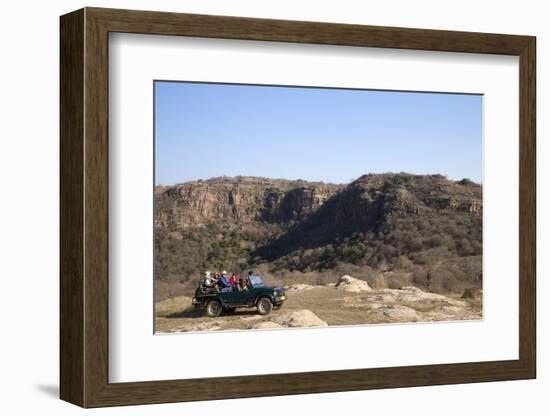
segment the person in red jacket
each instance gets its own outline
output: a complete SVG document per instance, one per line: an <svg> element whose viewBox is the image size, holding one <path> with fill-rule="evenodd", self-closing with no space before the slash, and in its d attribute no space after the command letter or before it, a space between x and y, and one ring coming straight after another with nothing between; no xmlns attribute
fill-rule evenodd
<svg viewBox="0 0 550 416"><path fill-rule="evenodd" d="M233 273L229 280L230 285L235 286L238 284L238 276L234 273Z"/></svg>

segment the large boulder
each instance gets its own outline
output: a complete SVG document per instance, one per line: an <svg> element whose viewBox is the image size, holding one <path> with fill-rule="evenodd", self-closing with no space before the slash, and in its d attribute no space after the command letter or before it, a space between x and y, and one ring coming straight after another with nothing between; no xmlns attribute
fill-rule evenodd
<svg viewBox="0 0 550 416"><path fill-rule="evenodd" d="M276 323L284 327L308 327L325 326L329 326L326 322L320 319L319 317L309 310L299 310L297 311L289 311L273 317L271 321Z"/></svg>
<svg viewBox="0 0 550 416"><path fill-rule="evenodd" d="M372 290L368 283L365 281L354 278L348 275L344 275L339 278L337 283L335 287L339 290L343 290L349 292L353 292L357 293L359 292L370 291Z"/></svg>

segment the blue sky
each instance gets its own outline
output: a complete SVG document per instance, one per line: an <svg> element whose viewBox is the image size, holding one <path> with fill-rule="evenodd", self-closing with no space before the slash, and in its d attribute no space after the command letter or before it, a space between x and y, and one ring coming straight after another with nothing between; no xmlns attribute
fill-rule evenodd
<svg viewBox="0 0 550 416"><path fill-rule="evenodd" d="M156 81L155 86L155 183L165 185L218 176L257 176L338 183L347 183L366 173L405 172L420 174L442 173L455 180L467 178L480 183L482 179L482 95L443 94L269 86L213 84Z"/></svg>

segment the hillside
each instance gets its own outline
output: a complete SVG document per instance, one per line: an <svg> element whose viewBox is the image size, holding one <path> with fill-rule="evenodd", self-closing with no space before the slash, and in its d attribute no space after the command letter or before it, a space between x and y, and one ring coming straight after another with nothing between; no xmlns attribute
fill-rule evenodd
<svg viewBox="0 0 550 416"><path fill-rule="evenodd" d="M435 292L458 292L469 286L481 287L482 207L482 190L480 185L467 180L454 182L441 175L399 174L367 174L346 185L249 177L219 178L155 188L155 276L158 290L157 300L178 294L189 294L193 285L189 282L206 269L215 270L226 269L240 273L250 268L260 270L263 274L286 283L297 282L323 284L334 279L334 275L348 273L367 281L375 287L398 287L409 284Z"/></svg>

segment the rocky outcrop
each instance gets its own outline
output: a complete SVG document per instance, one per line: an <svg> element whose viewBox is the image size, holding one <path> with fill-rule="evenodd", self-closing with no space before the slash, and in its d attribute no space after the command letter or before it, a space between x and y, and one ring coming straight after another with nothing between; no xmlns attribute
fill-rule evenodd
<svg viewBox="0 0 550 416"><path fill-rule="evenodd" d="M326 322L320 319L319 317L309 310L300 310L294 311L284 312L277 316L274 316L271 320L276 323L284 327L315 327L322 326L320 327L329 326Z"/></svg>
<svg viewBox="0 0 550 416"><path fill-rule="evenodd" d="M365 311L369 323L389 323L412 322L445 321L454 320L474 320L481 319L482 313L480 309L471 306L468 302L439 294L427 292L413 286L406 286L399 289L390 289L374 290L368 294L344 298L343 303L348 307Z"/></svg>
<svg viewBox="0 0 550 416"><path fill-rule="evenodd" d="M468 212L477 214L481 214L482 206L481 200L475 199L465 199L453 198L446 196L435 196L433 197L429 197L424 200L425 204L429 206L433 207L437 209L450 209L458 211Z"/></svg>
<svg viewBox="0 0 550 416"><path fill-rule="evenodd" d="M397 290L385 289L380 292L385 301L408 303L417 304L417 305L426 304L443 303L447 305L461 306L465 306L466 302L458 300L439 294L424 291L414 286L406 286Z"/></svg>
<svg viewBox="0 0 550 416"><path fill-rule="evenodd" d="M358 293L359 292L366 292L372 290L368 283L365 281L354 278L348 275L344 275L339 278L335 286L339 290Z"/></svg>
<svg viewBox="0 0 550 416"><path fill-rule="evenodd" d="M367 304L371 307L377 307L385 305L397 304L414 305L415 308L420 308L424 309L434 307L450 306L467 307L467 302L455 299L439 294L424 291L418 288L410 286L407 286L400 289L389 289L373 290L372 293L368 293L363 296L344 299L345 301L355 305L359 302Z"/></svg>
<svg viewBox="0 0 550 416"><path fill-rule="evenodd" d="M481 186L466 179L457 182L451 181L441 175L413 175L402 173L400 174L370 174L362 176L345 188L348 193L346 197L345 205L362 206L362 214L369 213L368 217L356 217L360 212L351 212L344 214L346 218L350 216L363 221L367 221L377 216L390 214L399 215L421 214L431 209L444 209L481 214L482 202Z"/></svg>
<svg viewBox="0 0 550 416"><path fill-rule="evenodd" d="M236 178L215 178L210 180L189 182L169 187L160 187L156 195L156 214L155 223L157 227L165 227L169 225L180 227L194 226L214 221L230 221L242 223L248 223L256 221L284 223L301 219L313 212L343 186L338 185L297 181L273 180L262 178L238 177Z"/></svg>
<svg viewBox="0 0 550 416"><path fill-rule="evenodd" d="M366 314L372 323L394 323L417 322L421 319L421 315L413 308L401 305L386 305L369 310Z"/></svg>

